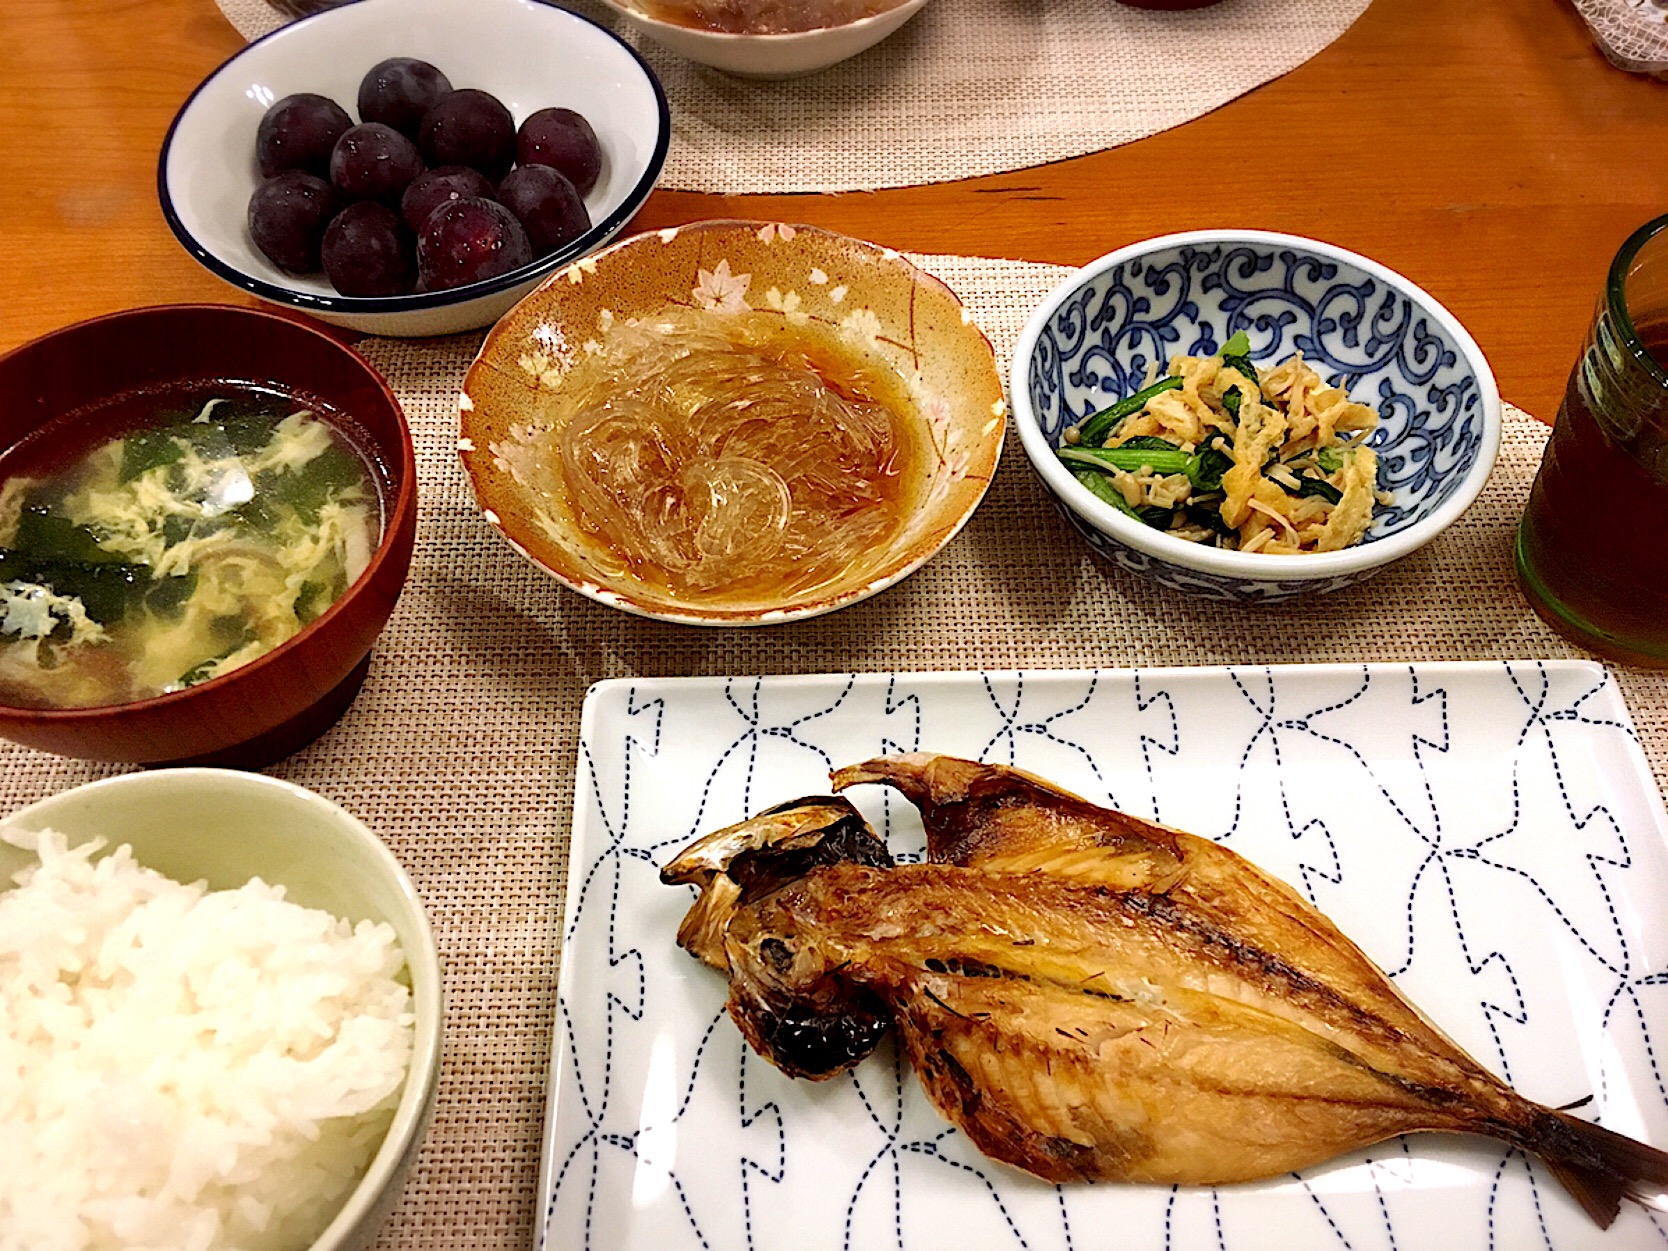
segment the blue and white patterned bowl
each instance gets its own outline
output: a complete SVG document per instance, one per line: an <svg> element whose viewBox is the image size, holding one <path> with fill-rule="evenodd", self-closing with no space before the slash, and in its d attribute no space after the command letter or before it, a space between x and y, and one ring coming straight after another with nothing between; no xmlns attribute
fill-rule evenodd
<svg viewBox="0 0 1668 1251"><path fill-rule="evenodd" d="M1352 585L1428 542L1459 517L1480 492L1497 457L1502 408L1494 376L1478 345L1452 315L1428 294L1397 273L1349 251L1305 238L1267 232L1210 230L1163 236L1112 252L1069 276L1035 311L1018 340L1010 373L1011 408L1024 449L1063 513L1099 554L1164 586L1208 598L1270 602ZM1370 441L1380 457L1380 487L1392 495L1359 545L1337 552L1280 556L1224 550L1193 544L1143 525L1089 494L1055 455L1065 428L1139 388L1152 361L1163 369L1172 355L1213 353L1239 329L1250 335L1252 359L1278 361L1297 351L1324 377L1380 411L1381 422Z"/></svg>

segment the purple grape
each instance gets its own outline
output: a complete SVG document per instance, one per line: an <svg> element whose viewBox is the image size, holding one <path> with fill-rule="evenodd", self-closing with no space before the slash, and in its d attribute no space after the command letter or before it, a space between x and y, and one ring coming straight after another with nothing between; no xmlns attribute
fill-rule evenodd
<svg viewBox="0 0 1668 1251"><path fill-rule="evenodd" d="M443 203L467 196L495 198L492 186L481 172L465 166L447 166L425 171L412 182L403 195L400 208L405 223L414 231L421 231L429 215Z"/></svg>
<svg viewBox="0 0 1668 1251"><path fill-rule="evenodd" d="M340 207L340 200L329 183L300 169L285 170L260 184L250 198L247 215L248 229L255 244L276 266L291 273L304 274L318 271L321 261L320 248L327 226Z"/></svg>
<svg viewBox="0 0 1668 1251"><path fill-rule="evenodd" d="M333 150L330 163L330 180L344 198L350 200L370 200L397 205L406 188L424 169L422 158L413 142L393 128L381 123L361 123L343 133Z"/></svg>
<svg viewBox="0 0 1668 1251"><path fill-rule="evenodd" d="M340 136L353 125L352 120L342 107L329 98L313 93L298 93L281 98L267 110L257 128L256 149L257 164L263 177L270 177L289 169L299 169L322 178L327 177L332 149Z"/></svg>
<svg viewBox="0 0 1668 1251"><path fill-rule="evenodd" d="M416 275L414 238L397 213L376 201L362 201L347 206L331 221L322 241L321 258L325 274L339 293L350 296L388 296L409 293L414 289Z"/></svg>
<svg viewBox="0 0 1668 1251"><path fill-rule="evenodd" d="M582 195L563 174L547 165L532 164L518 167L505 177L498 189L499 201L511 211L526 229L535 256L545 256L588 231L591 223Z"/></svg>
<svg viewBox="0 0 1668 1251"><path fill-rule="evenodd" d="M430 63L409 57L392 57L379 62L363 78L358 91L357 103L361 121L386 124L415 141L423 116L440 98L453 89L445 74Z"/></svg>
<svg viewBox="0 0 1668 1251"><path fill-rule="evenodd" d="M508 207L483 197L469 196L442 205L431 214L418 238L419 288L427 291L447 289L497 276L531 262L534 256L525 230Z"/></svg>
<svg viewBox="0 0 1668 1251"><path fill-rule="evenodd" d="M484 91L466 88L452 92L439 100L425 115L420 126L418 141L424 158L430 166L464 165L475 169L495 181L509 171L515 156L516 134L512 115L497 99Z"/></svg>
<svg viewBox="0 0 1668 1251"><path fill-rule="evenodd" d="M581 114L567 108L546 108L534 112L522 124L517 135L517 158L523 166L536 164L552 167L564 175L582 195L588 195L598 180L602 164L601 148L593 128Z"/></svg>

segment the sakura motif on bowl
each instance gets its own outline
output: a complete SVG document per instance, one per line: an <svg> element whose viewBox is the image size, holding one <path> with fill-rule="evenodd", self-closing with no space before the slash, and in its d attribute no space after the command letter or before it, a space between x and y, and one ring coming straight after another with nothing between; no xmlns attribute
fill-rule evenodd
<svg viewBox="0 0 1668 1251"><path fill-rule="evenodd" d="M486 520L518 551L569 587L597 601L638 614L693 624L754 625L819 615L877 593L918 568L954 536L981 500L998 461L1006 420L1006 405L991 345L951 290L894 251L815 228L756 222L711 221L634 237L559 271L501 321L489 335L466 378L460 402L460 456ZM540 432L545 410L575 366L616 323L650 316L668 307L775 317L815 340L856 345L894 370L907 392L913 419L923 422L924 477L911 494L912 506L885 549L814 593L770 601L727 602L675 595L622 567L616 554L563 510L547 507L518 453Z"/></svg>

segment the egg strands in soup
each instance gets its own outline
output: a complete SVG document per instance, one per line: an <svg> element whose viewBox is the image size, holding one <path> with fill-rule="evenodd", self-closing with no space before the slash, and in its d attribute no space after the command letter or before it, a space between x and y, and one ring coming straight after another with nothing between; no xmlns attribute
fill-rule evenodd
<svg viewBox="0 0 1668 1251"><path fill-rule="evenodd" d="M0 486L0 698L17 705L48 708L112 705L175 691L225 674L281 645L329 607L366 569L378 539L382 512L373 479L363 460L327 421L281 396L249 392L232 401L211 398L193 418L107 440L60 474L13 477Z"/></svg>

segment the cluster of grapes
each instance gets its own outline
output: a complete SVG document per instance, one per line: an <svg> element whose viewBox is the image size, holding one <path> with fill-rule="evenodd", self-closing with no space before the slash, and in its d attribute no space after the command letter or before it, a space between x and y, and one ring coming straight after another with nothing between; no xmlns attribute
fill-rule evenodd
<svg viewBox="0 0 1668 1251"><path fill-rule="evenodd" d="M602 158L594 130L583 116L566 108L546 108L531 114L517 130L506 106L484 90L454 89L442 71L422 60L399 57L381 61L366 74L358 91L359 124L335 101L312 92L279 99L265 114L257 131L256 156L263 180L248 202L248 227L257 248L281 269L300 275L322 271L339 293L351 296L383 296L448 289L503 274L550 253L591 228L583 198L600 177Z"/></svg>

